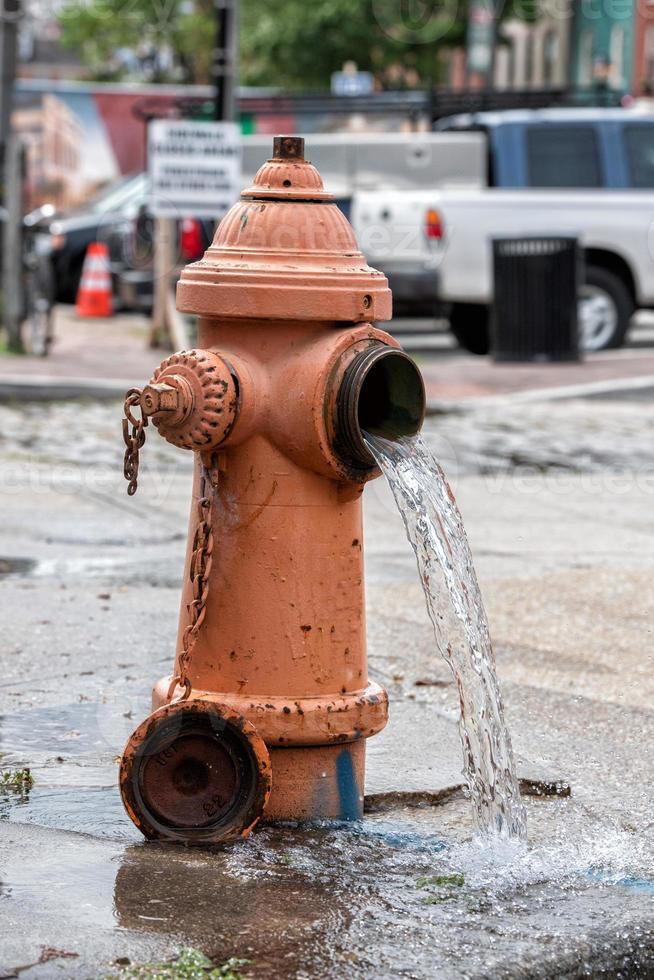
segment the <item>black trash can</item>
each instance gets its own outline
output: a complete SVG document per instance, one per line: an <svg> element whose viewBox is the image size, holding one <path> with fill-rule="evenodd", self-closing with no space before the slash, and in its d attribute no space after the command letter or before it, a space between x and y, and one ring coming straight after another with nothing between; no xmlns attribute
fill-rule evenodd
<svg viewBox="0 0 654 980"><path fill-rule="evenodd" d="M491 351L496 361L574 361L580 358L578 328L577 297L581 277L580 254L577 238L562 236L539 236L522 238L502 237L493 239L494 300L491 315Z"/></svg>

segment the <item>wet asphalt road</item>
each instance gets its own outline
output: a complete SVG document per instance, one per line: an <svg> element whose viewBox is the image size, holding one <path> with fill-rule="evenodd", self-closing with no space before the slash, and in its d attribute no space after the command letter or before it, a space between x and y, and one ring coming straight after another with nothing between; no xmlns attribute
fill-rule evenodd
<svg viewBox="0 0 654 980"><path fill-rule="evenodd" d="M0 976L95 978L117 973L119 959L143 962L172 956L181 943L201 948L216 961L243 956L253 977L532 977L647 974L654 950L654 831L652 827L654 704L652 613L654 455L651 450L652 412L647 399L609 398L462 407L429 420L424 434L450 475L469 531L494 635L498 667L522 776L570 782L571 798L527 799L531 848L525 855L471 843L471 814L459 793L438 807L405 806L399 797L351 828L268 828L229 851L204 852L145 845L124 814L116 790L116 757L130 731L148 710L149 689L172 661L188 505L189 459L154 437L145 445L140 493L130 501L123 491L118 404L0 405L0 623L0 769L30 766L36 779L31 792L0 791ZM456 689L434 649L411 555L387 490L378 480L366 490L366 573L371 671L391 692L391 724L369 747L368 792L377 795L450 789L460 782ZM424 357L448 358L446 348L428 351L418 335ZM463 875L464 885L446 883L451 874Z"/></svg>

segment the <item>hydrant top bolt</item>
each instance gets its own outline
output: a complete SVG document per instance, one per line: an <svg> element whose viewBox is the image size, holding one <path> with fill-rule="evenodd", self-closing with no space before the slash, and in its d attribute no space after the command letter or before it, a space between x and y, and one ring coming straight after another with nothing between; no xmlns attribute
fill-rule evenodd
<svg viewBox="0 0 654 980"><path fill-rule="evenodd" d="M287 159L304 160L304 139L301 137L287 136L275 136L273 142L273 159Z"/></svg>

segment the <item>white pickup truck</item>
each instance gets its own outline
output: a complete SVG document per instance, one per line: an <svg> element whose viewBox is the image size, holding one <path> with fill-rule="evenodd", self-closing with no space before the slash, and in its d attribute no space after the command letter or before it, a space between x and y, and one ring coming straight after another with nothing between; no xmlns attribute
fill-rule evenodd
<svg viewBox="0 0 654 980"><path fill-rule="evenodd" d="M395 191L387 187L355 193L350 214L361 247L370 263L387 274L400 305L413 304L424 311L446 304L453 333L464 348L480 354L489 350L488 319L493 296L492 243L493 237L573 234L579 239L585 261L585 281L579 299L579 318L582 347L591 351L623 344L634 309L654 307L654 118L619 110L596 109L484 114L448 121L448 128L487 134L488 148L486 172L467 186Z"/></svg>

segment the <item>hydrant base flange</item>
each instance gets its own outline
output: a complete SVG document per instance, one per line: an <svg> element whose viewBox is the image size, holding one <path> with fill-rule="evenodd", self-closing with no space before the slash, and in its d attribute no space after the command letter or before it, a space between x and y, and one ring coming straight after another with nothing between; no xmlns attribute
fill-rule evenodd
<svg viewBox="0 0 654 980"><path fill-rule="evenodd" d="M388 717L388 694L379 684L370 681L365 689L336 696L297 698L274 696L239 695L234 693L221 693L192 689L189 697L220 705L226 705L253 724L269 749L275 747L331 745L364 739L378 733L385 727ZM161 679L153 690L153 709L157 709L166 703L172 677L168 676Z"/></svg>
<svg viewBox="0 0 654 980"><path fill-rule="evenodd" d="M272 789L261 818L265 822L292 820L309 821L319 819L356 820L363 816L365 753L366 739L384 729L388 716L388 695L380 685L371 681L363 691L337 697L291 699L279 697L255 697L192 691L191 698L200 698L208 703L229 704L232 709L252 723L268 748L273 774ZM157 707L165 701L172 678L164 677L153 690L153 707Z"/></svg>

